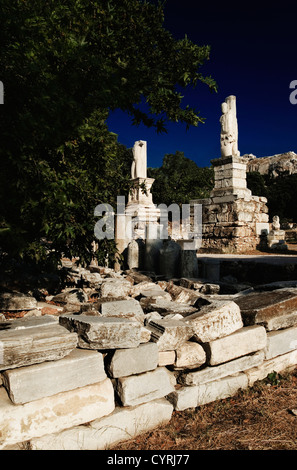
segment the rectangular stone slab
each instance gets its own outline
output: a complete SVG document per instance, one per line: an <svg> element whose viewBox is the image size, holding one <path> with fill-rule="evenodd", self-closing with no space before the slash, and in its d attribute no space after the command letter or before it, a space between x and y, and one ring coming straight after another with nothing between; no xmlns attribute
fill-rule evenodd
<svg viewBox="0 0 297 470"><path fill-rule="evenodd" d="M267 335L267 345L265 349L265 359L270 359L277 356L284 354L297 349L297 326L280 330L268 332Z"/></svg>
<svg viewBox="0 0 297 470"><path fill-rule="evenodd" d="M88 350L84 350L76 348L69 354L65 357L57 361L51 361L6 371L2 373L3 382L11 400L15 404L22 404L70 390L103 381L106 377L103 360L103 356L100 352Z"/></svg>
<svg viewBox="0 0 297 470"><path fill-rule="evenodd" d="M286 328L296 324L297 314L297 289L291 288L278 289L273 291L259 292L252 293L238 298L234 300L240 308L242 315L243 321L245 325L262 324L269 330L275 329Z"/></svg>
<svg viewBox="0 0 297 470"><path fill-rule="evenodd" d="M264 360L264 351L260 351L253 354L247 355L233 360L220 365L205 368L200 370L182 373L178 378L178 383L190 386L197 385L213 381L231 375L238 373L251 368L256 367L262 364Z"/></svg>
<svg viewBox="0 0 297 470"><path fill-rule="evenodd" d="M155 299L153 298L143 298L139 301L145 313L147 313L155 311L159 313L163 316L170 314L180 314L184 317L193 313L198 311L198 309L194 307L187 304L176 302L172 300L168 300L160 298Z"/></svg>
<svg viewBox="0 0 297 470"><path fill-rule="evenodd" d="M95 349L99 350L112 349L131 348L139 346L141 339L141 324L136 320L122 318L81 315L67 315L59 316L59 323L72 331L76 332L78 335L78 343L79 347L87 349Z"/></svg>
<svg viewBox="0 0 297 470"><path fill-rule="evenodd" d="M156 342L158 346L159 351L165 351L174 350L186 341L190 339L193 335L193 330L191 326L181 320L169 319L163 318L165 319L156 320L152 320L148 323L147 327L151 332L151 341Z"/></svg>
<svg viewBox="0 0 297 470"><path fill-rule="evenodd" d="M156 400L133 407L116 407L113 413L102 418L92 421L86 425L77 426L61 432L30 440L30 447L33 450L105 450L118 443L135 437L143 433L150 431L159 426L169 422L173 411L173 407L166 398Z"/></svg>
<svg viewBox="0 0 297 470"><path fill-rule="evenodd" d="M269 360L265 360L263 363L258 366L244 371L248 378L249 386L253 386L256 381L265 379L269 373L278 372L276 373L282 372L286 370L290 370L295 369L297 362L297 350L290 351L291 352L277 356Z"/></svg>
<svg viewBox="0 0 297 470"><path fill-rule="evenodd" d="M0 331L0 370L15 368L40 363L46 361L58 360L70 353L77 345L78 338L76 333L72 333L62 326L56 323L38 327L4 330Z"/></svg>
<svg viewBox="0 0 297 470"><path fill-rule="evenodd" d="M104 316L112 316L116 317L129 318L133 317L139 319L143 324L144 318L144 313L140 304L137 300L133 299L126 300L120 300L108 302L101 303L101 314Z"/></svg>
<svg viewBox="0 0 297 470"><path fill-rule="evenodd" d="M0 387L0 449L18 443L73 427L102 417L112 413L115 407L113 387L111 381L107 378L102 382L66 392L59 393L50 397L46 397L38 400L21 405L14 405L9 398L4 387Z"/></svg>
<svg viewBox="0 0 297 470"><path fill-rule="evenodd" d="M207 355L207 361L209 365L216 365L224 363L245 355L264 349L267 343L267 336L265 328L259 325L255 325L253 326L245 327L228 336L204 344Z"/></svg>
<svg viewBox="0 0 297 470"><path fill-rule="evenodd" d="M165 367L159 367L153 371L147 372L142 374L134 375L117 379L116 384L116 391L120 399L123 406L133 406L164 397L174 390L171 373Z"/></svg>
<svg viewBox="0 0 297 470"><path fill-rule="evenodd" d="M111 353L110 357L106 357L107 368L111 377L115 378L133 375L143 373L157 368L159 359L158 346L152 342L139 345L137 348L119 349Z"/></svg>
<svg viewBox="0 0 297 470"><path fill-rule="evenodd" d="M199 312L193 314L186 317L184 321L190 325L191 325L194 331L196 339L200 342L207 342L229 335L243 327L243 324L239 306L234 301L211 301L210 305L205 305L200 308Z"/></svg>

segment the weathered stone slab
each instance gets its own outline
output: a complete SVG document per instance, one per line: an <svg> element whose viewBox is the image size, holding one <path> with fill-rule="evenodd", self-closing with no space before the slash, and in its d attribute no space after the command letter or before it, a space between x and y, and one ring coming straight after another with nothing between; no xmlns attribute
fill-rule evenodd
<svg viewBox="0 0 297 470"><path fill-rule="evenodd" d="M110 278L106 278L102 283L100 289L101 298L102 297L124 297L129 296L130 291L131 287L131 283L128 280L124 279Z"/></svg>
<svg viewBox="0 0 297 470"><path fill-rule="evenodd" d="M248 386L248 379L244 373L240 373L235 375L229 376L219 379L219 380L198 385L198 401L196 406L201 406L208 403L227 398L233 396L241 389L246 389Z"/></svg>
<svg viewBox="0 0 297 470"><path fill-rule="evenodd" d="M296 349L297 349L297 327L292 327L286 329L268 332L267 335L267 345L265 349L265 359L270 359L276 356L284 354Z"/></svg>
<svg viewBox="0 0 297 470"><path fill-rule="evenodd" d="M18 321L11 322L15 328L0 330L0 370L4 370L14 368L60 359L67 355L77 346L78 338L76 333L71 333L65 328L55 322L52 324L42 325L38 327L36 324L40 317L35 317L37 318L25 320L36 326L19 328L15 327Z"/></svg>
<svg viewBox="0 0 297 470"><path fill-rule="evenodd" d="M166 316L168 314L180 314L184 316L189 315L198 311L198 308L190 306L190 305L160 298L153 298L147 297L149 298L143 298L139 301L145 313L147 313L155 311L161 314L162 316Z"/></svg>
<svg viewBox="0 0 297 470"><path fill-rule="evenodd" d="M297 364L297 349L290 352L273 358L265 361L260 365L244 371L248 379L249 386L251 386L258 380L262 380L266 378L268 374L275 372L278 373L282 372L286 370L290 370L295 368Z"/></svg>
<svg viewBox="0 0 297 470"><path fill-rule="evenodd" d="M262 364L264 360L264 351L260 351L253 354L241 357L220 365L212 367L207 367L203 369L195 371L187 372L180 374L178 378L178 383L190 386L197 385L217 380L224 377L238 373L251 368L256 367Z"/></svg>
<svg viewBox="0 0 297 470"><path fill-rule="evenodd" d="M52 301L55 302L63 304L70 303L79 304L85 302L87 302L88 298L87 294L85 293L83 289L79 288L75 288L73 289L66 289L62 292L56 295L52 298Z"/></svg>
<svg viewBox="0 0 297 470"><path fill-rule="evenodd" d="M136 271L128 270L130 271L126 271L127 275L126 279L131 280L132 283L137 284L144 282L152 282L152 279L147 275Z"/></svg>
<svg viewBox="0 0 297 470"><path fill-rule="evenodd" d="M181 369L191 369L198 368L206 362L206 354L202 346L195 342L191 341L187 341L182 344L176 349L176 358L174 364L174 369L178 370Z"/></svg>
<svg viewBox="0 0 297 470"><path fill-rule="evenodd" d="M20 311L33 309L37 307L37 301L34 297L18 292L4 292L0 294L0 310L7 311Z"/></svg>
<svg viewBox="0 0 297 470"><path fill-rule="evenodd" d="M174 364L176 356L176 354L174 350L170 351L159 351L159 355L158 366L160 366L160 367Z"/></svg>
<svg viewBox="0 0 297 470"><path fill-rule="evenodd" d="M200 298L199 294L193 290L185 287L179 286L176 285L171 282L169 282L167 287L167 291L171 296L173 301L180 303L192 305Z"/></svg>
<svg viewBox="0 0 297 470"><path fill-rule="evenodd" d="M154 342L142 344L137 348L117 350L112 353L110 358L106 359L108 364L107 369L112 378L123 377L146 372L157 368L159 358L158 347Z"/></svg>
<svg viewBox="0 0 297 470"><path fill-rule="evenodd" d="M152 282L142 282L132 287L130 291L130 295L133 297L140 297L138 296L145 297L162 298L167 300L171 300L171 298L170 294L164 291L165 290L161 288L161 286L151 281Z"/></svg>
<svg viewBox="0 0 297 470"><path fill-rule="evenodd" d="M140 343L146 343L150 341L151 337L151 331L147 328L143 326L141 326L141 332L140 339Z"/></svg>
<svg viewBox="0 0 297 470"><path fill-rule="evenodd" d="M166 368L160 367L152 371L141 374L117 379L116 384L116 391L123 406L134 406L160 398L164 397L175 389L172 384L172 376Z"/></svg>
<svg viewBox="0 0 297 470"><path fill-rule="evenodd" d="M198 386L188 386L184 387L180 387L178 388L167 396L168 401L173 405L174 410L181 411L191 408L196 408L198 401Z"/></svg>
<svg viewBox="0 0 297 470"><path fill-rule="evenodd" d="M0 448L63 430L100 418L113 412L115 407L113 387L111 381L107 378L102 382L66 392L59 393L55 395L30 402L23 405L14 405L9 398L4 387L0 387Z"/></svg>
<svg viewBox="0 0 297 470"><path fill-rule="evenodd" d="M49 315L44 315L44 316L36 318L37 317L23 318L19 318L12 321L8 320L7 319L5 323L6 325L6 329L13 330L27 330L33 328L40 328L44 326L51 326L59 324L58 317L57 317Z"/></svg>
<svg viewBox="0 0 297 470"><path fill-rule="evenodd" d="M125 318L104 317L81 315L63 315L59 317L60 324L66 327L70 331L76 332L78 336L78 343L79 347L87 349L96 349L100 350L111 349L131 348L139 346L141 339L141 324L137 321Z"/></svg>
<svg viewBox="0 0 297 470"><path fill-rule="evenodd" d="M134 318L139 319L143 324L144 320L144 313L142 308L140 304L137 300L133 299L127 300L122 300L107 302L102 303L101 308L101 314L104 316L110 316L130 318Z"/></svg>
<svg viewBox="0 0 297 470"><path fill-rule="evenodd" d="M208 342L229 335L243 327L243 324L241 316L240 309L236 303L232 301L221 301L213 300L210 304L202 306L198 312L186 317L184 321L193 327L196 339L200 342Z"/></svg>
<svg viewBox="0 0 297 470"><path fill-rule="evenodd" d="M204 344L207 355L207 361L209 365L216 365L233 360L234 359L260 350L266 348L267 338L266 331L264 327L256 325L253 326L245 327L228 336Z"/></svg>
<svg viewBox="0 0 297 470"><path fill-rule="evenodd" d="M182 344L193 336L193 331L192 327L188 325L183 321L170 319L168 321L166 318L161 320L150 321L146 327L151 330L151 341L157 343L159 351L175 350Z"/></svg>
<svg viewBox="0 0 297 470"><path fill-rule="evenodd" d="M286 328L296 324L297 316L297 289L291 288L286 288L268 292L256 292L237 298L235 301L240 308L242 315L243 321L245 325L258 324L263 324L267 330Z"/></svg>
<svg viewBox="0 0 297 470"><path fill-rule="evenodd" d="M169 422L171 418L173 410L173 406L164 398L163 398L132 407L116 407L112 413L102 418L93 420L87 426L83 425L74 427L64 431L39 438L30 440L30 447L33 450L105 450L125 440L134 438L141 434L152 430L161 425Z"/></svg>
<svg viewBox="0 0 297 470"><path fill-rule="evenodd" d="M103 360L103 356L100 352L84 350L75 348L68 356L57 361L52 361L25 367L5 371L2 375L4 385L13 404L22 404L60 393L103 381L106 377Z"/></svg>
<svg viewBox="0 0 297 470"><path fill-rule="evenodd" d="M212 402L230 397L236 394L241 389L247 388L248 384L248 380L244 373L234 375L225 377L208 383L190 386L180 387L166 397L172 403L175 410L180 411L190 408L194 408Z"/></svg>

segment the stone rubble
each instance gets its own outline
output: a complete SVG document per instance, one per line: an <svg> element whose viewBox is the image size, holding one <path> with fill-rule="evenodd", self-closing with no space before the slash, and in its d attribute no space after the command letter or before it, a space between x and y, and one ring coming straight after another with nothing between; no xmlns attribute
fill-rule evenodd
<svg viewBox="0 0 297 470"><path fill-rule="evenodd" d="M243 291L233 295L220 295L220 285L207 283L197 278L176 278L169 281L151 273L132 270L116 272L108 268L93 266L88 269L70 267L69 272L76 285L58 292L41 305L34 299L28 304L26 295L16 295L17 301L22 297L25 304L14 303L15 309L1 309L0 316L0 450L95 450L109 448L118 443L170 421L173 412L196 407L231 396L261 380L271 373L293 368L297 366L297 288L277 285L271 290ZM13 312L21 312L24 318L13 317ZM30 316L37 306L40 316ZM1 298L14 300L12 293ZM52 314L47 314L46 305L52 307Z"/></svg>

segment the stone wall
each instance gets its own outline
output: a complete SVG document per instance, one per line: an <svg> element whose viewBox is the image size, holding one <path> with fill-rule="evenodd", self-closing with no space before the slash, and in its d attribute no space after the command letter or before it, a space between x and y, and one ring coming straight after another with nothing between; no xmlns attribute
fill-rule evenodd
<svg viewBox="0 0 297 470"><path fill-rule="evenodd" d="M267 198L249 195L239 199L236 195L228 195L220 198L214 197L202 200L192 200L191 204L202 204L202 216L203 220L202 229L202 250L207 252L230 253L243 253L261 247L261 233L262 227L266 230L268 218Z"/></svg>
<svg viewBox="0 0 297 470"><path fill-rule="evenodd" d="M84 273L84 278L88 279L89 287L65 290L50 300L54 313L43 315L38 302L30 303L23 297L28 312L23 318L13 319L13 313L7 314L10 307L8 296L4 297L5 309L0 326L0 364L1 376L0 397L0 448L4 450L86 450L105 449L170 421L173 412L193 408L234 395L238 390L247 388L274 371L279 372L297 365L297 288L284 288L260 293L252 290L228 296L219 294L219 285L212 285L202 280L182 278L171 281L159 280L152 275L131 271L117 273L97 266L98 273Z"/></svg>

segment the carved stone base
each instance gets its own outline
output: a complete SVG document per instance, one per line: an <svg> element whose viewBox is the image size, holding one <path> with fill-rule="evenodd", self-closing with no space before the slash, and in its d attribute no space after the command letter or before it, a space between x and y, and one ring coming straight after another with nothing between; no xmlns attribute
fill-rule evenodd
<svg viewBox="0 0 297 470"><path fill-rule="evenodd" d="M230 156L211 161L214 167L215 177L215 185L208 199L196 200L190 201L191 205L195 204L202 204L202 243L201 250L210 252L221 253L242 253L255 249L261 245L263 241L263 230L267 232L268 225L268 209L266 205L267 199L263 197L253 196L247 187L246 182L246 158L235 156Z"/></svg>

